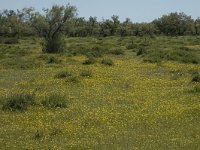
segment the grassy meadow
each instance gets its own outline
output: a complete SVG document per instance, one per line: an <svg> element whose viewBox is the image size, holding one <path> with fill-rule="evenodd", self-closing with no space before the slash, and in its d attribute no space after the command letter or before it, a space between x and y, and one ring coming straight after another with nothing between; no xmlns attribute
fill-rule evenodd
<svg viewBox="0 0 200 150"><path fill-rule="evenodd" d="M66 51L61 54L47 54L42 52L42 39L34 37L21 38L16 42L6 42L1 39L0 46L0 149L4 150L25 149L51 149L60 150L68 149L121 150L139 150L146 149L151 150L164 149L198 150L200 147L200 37L191 36L175 37L170 37L161 36L157 37L117 37L95 38L90 37L82 38L66 38Z"/></svg>

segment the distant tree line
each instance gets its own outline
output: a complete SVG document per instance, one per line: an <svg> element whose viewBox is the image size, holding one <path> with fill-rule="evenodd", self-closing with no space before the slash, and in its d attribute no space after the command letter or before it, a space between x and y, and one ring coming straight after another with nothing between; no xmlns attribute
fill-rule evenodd
<svg viewBox="0 0 200 150"><path fill-rule="evenodd" d="M63 20L59 20L59 17L64 13L57 8L63 7L63 12L65 8L62 6L53 6L51 10L45 8L43 13L36 12L33 8L25 8L21 10L13 11L15 10L4 10L0 12L0 36L25 36L30 35L45 34L44 28L48 28L49 25L53 22L54 25L59 24L59 21L63 21L62 26L62 31L65 35L75 37L98 36L106 37L107 36L136 36L151 35L149 36L158 35L176 36L183 35L200 35L200 18L194 19L187 15L183 13L177 13L177 12L164 15L160 18L156 19L149 23L134 23L128 18L124 21L120 23L119 16L114 15L109 19L97 21L97 17L91 17L88 19L81 17L76 17L76 10L74 6L72 12L65 12L69 14L69 16ZM51 23L49 21L53 21Z"/></svg>

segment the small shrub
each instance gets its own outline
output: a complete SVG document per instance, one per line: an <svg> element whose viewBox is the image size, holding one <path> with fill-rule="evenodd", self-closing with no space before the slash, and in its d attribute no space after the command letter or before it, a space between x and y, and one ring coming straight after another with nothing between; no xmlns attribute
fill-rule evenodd
<svg viewBox="0 0 200 150"><path fill-rule="evenodd" d="M80 76L85 77L92 77L92 72L88 70L83 70L80 72Z"/></svg>
<svg viewBox="0 0 200 150"><path fill-rule="evenodd" d="M192 82L200 82L200 72L194 72L192 76L194 76L192 78Z"/></svg>
<svg viewBox="0 0 200 150"><path fill-rule="evenodd" d="M49 56L51 57L48 57L47 63L60 63L60 60L57 59L53 56Z"/></svg>
<svg viewBox="0 0 200 150"><path fill-rule="evenodd" d="M146 53L146 49L142 47L138 49L140 50L137 51L137 56L138 56L142 55Z"/></svg>
<svg viewBox="0 0 200 150"><path fill-rule="evenodd" d="M63 35L59 34L58 33L55 37L54 35L54 38L46 39L46 40L44 44L42 44L43 46L43 52L48 53L63 53L65 49L65 40Z"/></svg>
<svg viewBox="0 0 200 150"><path fill-rule="evenodd" d="M103 51L102 47L98 46L93 46L95 47L92 47L88 54L89 56L98 57L102 57Z"/></svg>
<svg viewBox="0 0 200 150"><path fill-rule="evenodd" d="M50 95L46 96L44 100L43 99L42 104L44 107L53 108L63 108L67 107L67 101L65 96L55 93L51 93Z"/></svg>
<svg viewBox="0 0 200 150"><path fill-rule="evenodd" d="M15 44L19 43L19 42L18 38L14 37L10 37L12 38L6 38L4 42L6 44Z"/></svg>
<svg viewBox="0 0 200 150"><path fill-rule="evenodd" d="M36 140L38 140L44 137L44 135L43 131L41 131L37 130L36 133L35 133L33 138Z"/></svg>
<svg viewBox="0 0 200 150"><path fill-rule="evenodd" d="M100 62L105 65L112 66L114 64L112 60L110 59L104 59Z"/></svg>
<svg viewBox="0 0 200 150"><path fill-rule="evenodd" d="M194 88L193 92L198 93L200 93L200 85L196 85Z"/></svg>
<svg viewBox="0 0 200 150"><path fill-rule="evenodd" d="M139 45L132 43L130 43L126 45L126 49L130 50L131 49L137 48L138 46Z"/></svg>
<svg viewBox="0 0 200 150"><path fill-rule="evenodd" d="M119 48L117 48L110 50L110 52L108 53L115 55L123 55L124 54L124 50Z"/></svg>
<svg viewBox="0 0 200 150"><path fill-rule="evenodd" d="M79 78L76 76L72 75L72 76L67 77L66 81L68 82L72 82L75 83L79 81Z"/></svg>
<svg viewBox="0 0 200 150"><path fill-rule="evenodd" d="M90 57L86 59L83 63L83 65L88 65L93 64L97 61L92 57Z"/></svg>
<svg viewBox="0 0 200 150"><path fill-rule="evenodd" d="M71 76L72 74L66 71L60 71L62 72L58 72L55 76L55 78L61 79L59 78L65 78Z"/></svg>
<svg viewBox="0 0 200 150"><path fill-rule="evenodd" d="M35 103L35 96L33 94L21 93L19 94L13 94L6 98L6 102L3 105L3 110L18 111L16 110L21 111L27 110L28 106L36 104Z"/></svg>

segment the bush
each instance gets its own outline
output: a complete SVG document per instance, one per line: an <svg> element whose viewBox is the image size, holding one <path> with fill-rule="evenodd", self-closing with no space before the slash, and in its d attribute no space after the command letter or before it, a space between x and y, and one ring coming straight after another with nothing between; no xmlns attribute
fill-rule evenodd
<svg viewBox="0 0 200 150"><path fill-rule="evenodd" d="M137 48L139 46L136 44L131 43L126 45L126 49L130 50L131 49Z"/></svg>
<svg viewBox="0 0 200 150"><path fill-rule="evenodd" d="M18 38L14 37L10 37L12 38L6 38L4 42L6 44L15 44L19 43L19 42Z"/></svg>
<svg viewBox="0 0 200 150"><path fill-rule="evenodd" d="M60 60L57 59L53 56L49 56L51 57L48 57L47 63L60 63Z"/></svg>
<svg viewBox="0 0 200 150"><path fill-rule="evenodd" d="M93 64L97 61L92 57L90 57L86 59L83 63L83 65L88 65Z"/></svg>
<svg viewBox="0 0 200 150"><path fill-rule="evenodd" d="M195 86L193 92L198 93L200 93L200 85L196 85L198 86Z"/></svg>
<svg viewBox="0 0 200 150"><path fill-rule="evenodd" d="M92 77L92 72L88 70L83 70L80 72L80 76L85 77Z"/></svg>
<svg viewBox="0 0 200 150"><path fill-rule="evenodd" d="M6 98L6 102L3 105L3 110L18 111L16 110L21 111L27 110L28 106L36 104L35 103L35 96L33 94L21 93L19 94L13 94Z"/></svg>
<svg viewBox="0 0 200 150"><path fill-rule="evenodd" d="M42 104L44 107L53 108L63 108L67 107L67 101L65 96L55 93L51 93L50 95L46 96L44 100L43 99Z"/></svg>
<svg viewBox="0 0 200 150"><path fill-rule="evenodd" d="M111 50L110 51L109 53L111 54L118 55L123 55L124 54L124 50L119 48L116 48Z"/></svg>
<svg viewBox="0 0 200 150"><path fill-rule="evenodd" d="M194 76L192 78L192 82L200 82L200 72L194 72L192 76Z"/></svg>
<svg viewBox="0 0 200 150"><path fill-rule="evenodd" d="M52 39L46 39L45 43L43 45L43 52L48 53L63 53L65 49L65 40L63 36L59 34L57 35Z"/></svg>
<svg viewBox="0 0 200 150"><path fill-rule="evenodd" d="M99 46L95 46L93 47L92 47L88 54L89 56L98 57L102 57L103 52L103 48Z"/></svg>
<svg viewBox="0 0 200 150"><path fill-rule="evenodd" d="M110 59L104 59L100 62L105 65L112 66L114 64L112 60Z"/></svg>
<svg viewBox="0 0 200 150"><path fill-rule="evenodd" d="M55 78L61 79L59 78L65 78L71 76L72 74L66 71L60 71L62 72L58 72L55 76Z"/></svg>
<svg viewBox="0 0 200 150"><path fill-rule="evenodd" d="M137 56L138 56L142 55L146 53L146 49L142 47L138 49L140 50L137 51Z"/></svg>
<svg viewBox="0 0 200 150"><path fill-rule="evenodd" d="M75 83L79 81L78 77L73 75L68 77L67 76L66 82L71 82Z"/></svg>

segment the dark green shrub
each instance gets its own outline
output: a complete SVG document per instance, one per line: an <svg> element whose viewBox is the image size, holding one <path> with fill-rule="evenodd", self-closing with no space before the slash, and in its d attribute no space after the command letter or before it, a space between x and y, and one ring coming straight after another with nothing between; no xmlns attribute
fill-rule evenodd
<svg viewBox="0 0 200 150"><path fill-rule="evenodd" d="M86 59L83 63L84 65L88 65L93 64L97 61L92 57L90 57Z"/></svg>
<svg viewBox="0 0 200 150"><path fill-rule="evenodd" d="M4 41L5 44L15 44L19 43L19 41L17 37L9 37L11 38L6 38Z"/></svg>
<svg viewBox="0 0 200 150"><path fill-rule="evenodd" d="M49 57L48 58L47 63L59 63L62 62L53 56L51 56Z"/></svg>
<svg viewBox="0 0 200 150"><path fill-rule="evenodd" d="M194 72L192 76L194 76L192 78L192 82L200 82L200 72Z"/></svg>
<svg viewBox="0 0 200 150"><path fill-rule="evenodd" d="M88 54L89 56L98 57L102 57L103 52L103 48L99 46L95 46L91 48Z"/></svg>
<svg viewBox="0 0 200 150"><path fill-rule="evenodd" d="M110 59L104 59L100 62L105 65L112 66L114 64L112 60Z"/></svg>
<svg viewBox="0 0 200 150"><path fill-rule="evenodd" d="M38 140L44 137L44 132L42 131L37 130L36 133L35 133L33 138L36 140Z"/></svg>
<svg viewBox="0 0 200 150"><path fill-rule="evenodd" d="M126 47L126 49L133 49L138 47L137 44L129 43L131 44L127 44Z"/></svg>
<svg viewBox="0 0 200 150"><path fill-rule="evenodd" d="M79 81L79 78L77 76L73 75L68 77L67 76L66 82L70 82L75 83Z"/></svg>
<svg viewBox="0 0 200 150"><path fill-rule="evenodd" d="M196 85L194 88L193 92L198 93L200 93L200 85Z"/></svg>
<svg viewBox="0 0 200 150"><path fill-rule="evenodd" d="M35 103L35 98L34 94L21 93L19 94L13 94L9 96L6 98L6 102L3 105L3 110L18 111L16 110L21 111L27 110L28 106L36 104Z"/></svg>
<svg viewBox="0 0 200 150"><path fill-rule="evenodd" d="M44 107L53 108L63 108L67 107L67 101L66 97L57 93L51 93L50 95L46 96L44 100L43 99L42 104Z"/></svg>
<svg viewBox="0 0 200 150"><path fill-rule="evenodd" d="M119 48L117 48L110 50L110 52L108 53L115 55L123 55L124 54L124 50Z"/></svg>
<svg viewBox="0 0 200 150"><path fill-rule="evenodd" d="M57 35L52 38L46 39L45 43L43 45L43 52L48 53L63 53L66 47L65 46L65 40L63 36L59 34Z"/></svg>
<svg viewBox="0 0 200 150"><path fill-rule="evenodd" d="M83 70L80 72L80 76L85 77L92 77L92 72L89 70Z"/></svg>
<svg viewBox="0 0 200 150"><path fill-rule="evenodd" d="M138 56L142 55L146 53L146 49L142 47L141 46L137 52L137 56Z"/></svg>
<svg viewBox="0 0 200 150"><path fill-rule="evenodd" d="M72 74L66 71L60 71L62 72L58 72L55 76L55 78L61 79L59 78L65 78L71 76Z"/></svg>

